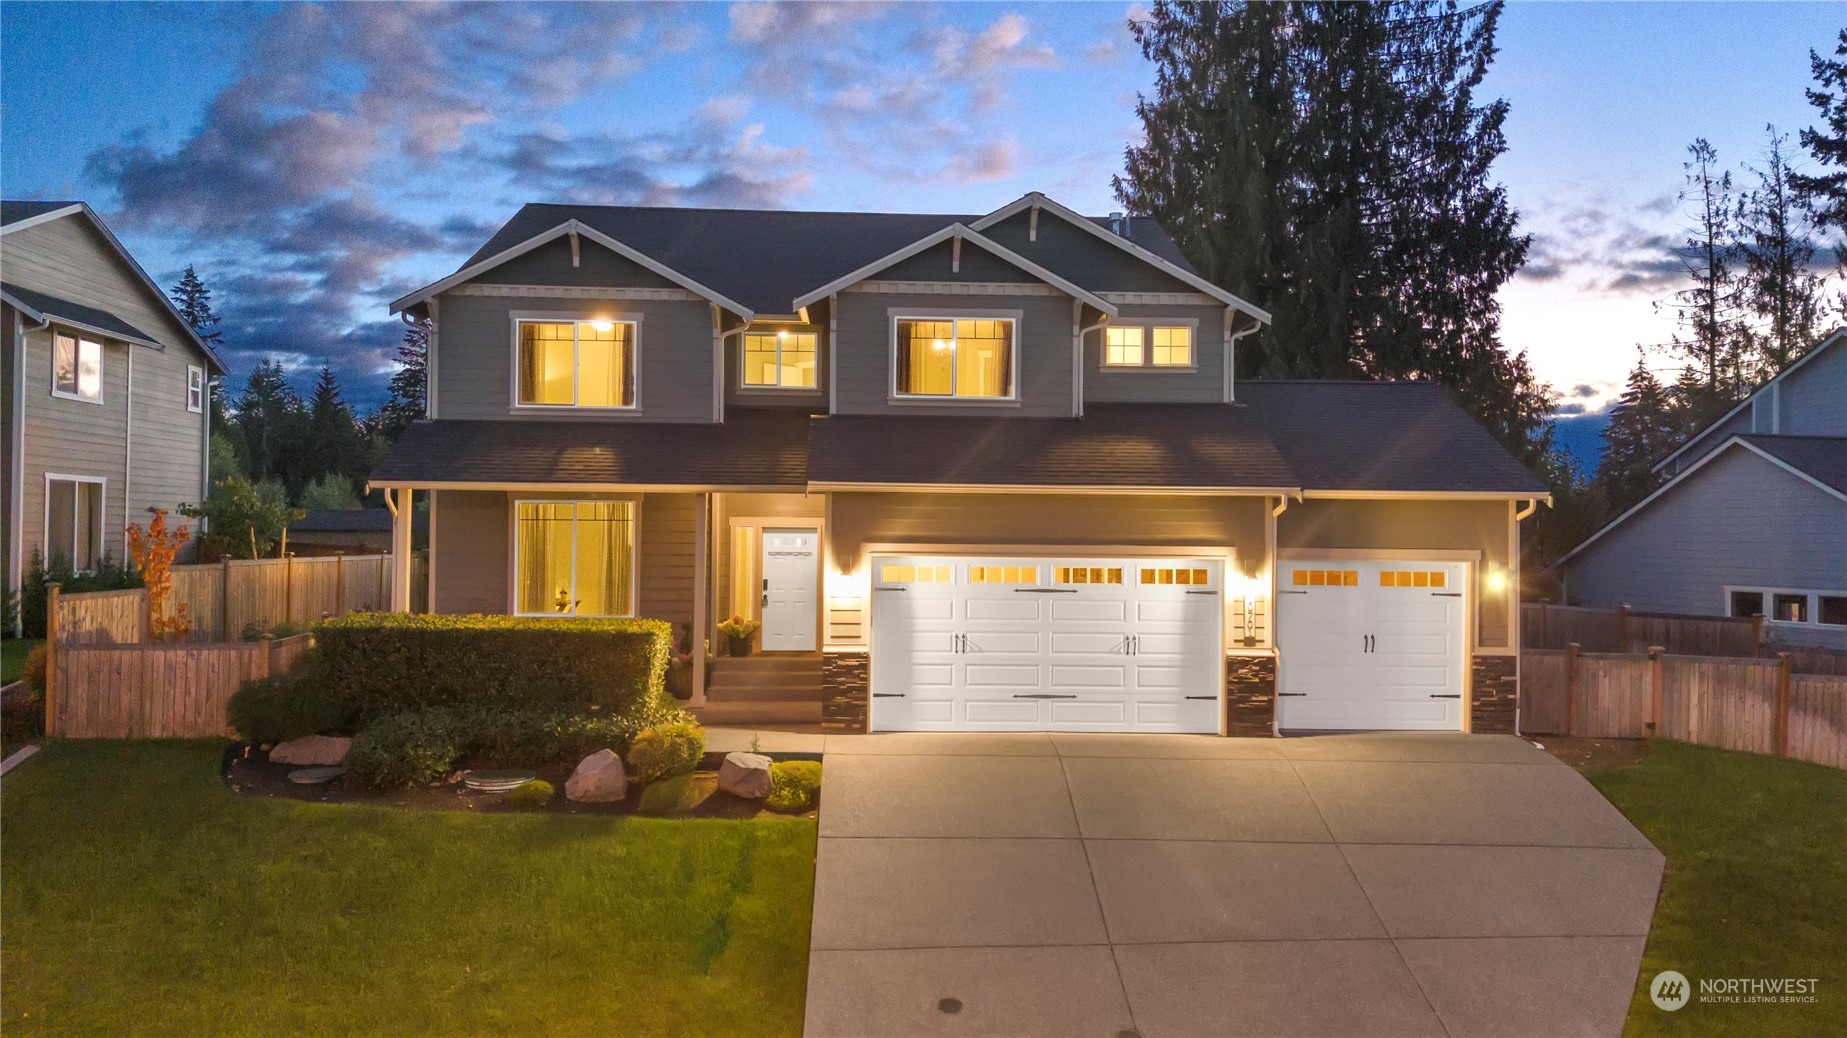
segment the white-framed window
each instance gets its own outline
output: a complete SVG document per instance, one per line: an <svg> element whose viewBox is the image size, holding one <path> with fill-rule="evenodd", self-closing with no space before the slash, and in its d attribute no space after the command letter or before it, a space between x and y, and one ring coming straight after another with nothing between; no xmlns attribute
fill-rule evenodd
<svg viewBox="0 0 1847 1038"><path fill-rule="evenodd" d="M1726 614L1736 618L1764 617L1769 622L1793 624L1820 624L1834 626L1847 626L1847 590L1831 590L1764 587L1725 587Z"/></svg>
<svg viewBox="0 0 1847 1038"><path fill-rule="evenodd" d="M775 331L747 332L742 335L741 385L745 388L812 389L817 387L817 333L784 329Z"/></svg>
<svg viewBox="0 0 1847 1038"><path fill-rule="evenodd" d="M931 398L1005 400L1017 400L1017 319L1011 317L953 316L894 316L893 321L893 394L900 398Z"/></svg>
<svg viewBox="0 0 1847 1038"><path fill-rule="evenodd" d="M103 391L103 347L102 342L62 331L53 333L52 396L101 404Z"/></svg>
<svg viewBox="0 0 1847 1038"><path fill-rule="evenodd" d="M601 319L573 320L520 319L515 321L515 405L521 407L566 407L616 409L635 408L636 398L639 322L634 319Z"/></svg>
<svg viewBox="0 0 1847 1038"><path fill-rule="evenodd" d="M613 617L636 615L636 502L632 500L517 500L514 539L516 613L520 615Z"/></svg>
<svg viewBox="0 0 1847 1038"><path fill-rule="evenodd" d="M205 391L204 370L197 366L188 366L187 371L186 394L186 407L189 412L196 413L202 413L204 409Z"/></svg>
<svg viewBox="0 0 1847 1038"><path fill-rule="evenodd" d="M1111 324L1105 326L1100 365L1104 370L1120 370L1127 369L1192 370L1197 367L1197 322L1155 322Z"/></svg>
<svg viewBox="0 0 1847 1038"><path fill-rule="evenodd" d="M75 571L85 572L95 569L104 556L104 521L105 479L78 475L47 474L46 482L44 557L48 565L56 559L68 560Z"/></svg>

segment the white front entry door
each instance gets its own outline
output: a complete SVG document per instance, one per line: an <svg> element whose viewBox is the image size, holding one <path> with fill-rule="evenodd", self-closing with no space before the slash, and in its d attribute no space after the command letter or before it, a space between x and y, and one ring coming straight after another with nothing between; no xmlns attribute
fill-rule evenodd
<svg viewBox="0 0 1847 1038"><path fill-rule="evenodd" d="M764 651L791 651L810 652L816 649L817 586L818 582L818 530L811 528L765 528L762 533L761 584L761 646Z"/></svg>
<svg viewBox="0 0 1847 1038"><path fill-rule="evenodd" d="M1460 730L1465 689L1464 671L1468 653L1465 588L1467 565L1456 562L1385 560L1288 560L1277 564L1278 727L1299 730L1399 729L1408 730Z"/></svg>
<svg viewBox="0 0 1847 1038"><path fill-rule="evenodd" d="M1223 682L1223 580L1221 560L1052 557L1010 558L922 556L875 559L872 586L871 726L872 730L1103 731L1218 732Z"/></svg>

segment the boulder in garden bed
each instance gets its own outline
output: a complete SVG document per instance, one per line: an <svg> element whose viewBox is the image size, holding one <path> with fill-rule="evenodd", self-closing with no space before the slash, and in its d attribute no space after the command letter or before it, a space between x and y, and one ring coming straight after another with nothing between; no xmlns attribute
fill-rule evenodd
<svg viewBox="0 0 1847 1038"><path fill-rule="evenodd" d="M305 766L331 766L343 763L352 742L352 738L313 735L279 743L270 750L268 758L271 763Z"/></svg>
<svg viewBox="0 0 1847 1038"><path fill-rule="evenodd" d="M734 752L726 755L718 775L718 786L724 791L743 798L762 799L768 796L772 789L771 768L772 760L768 757L760 754L745 752Z"/></svg>
<svg viewBox="0 0 1847 1038"><path fill-rule="evenodd" d="M625 800L627 793L627 778L622 760L613 750L603 749L585 758L576 768L566 782L565 791L567 799L576 802L611 802Z"/></svg>

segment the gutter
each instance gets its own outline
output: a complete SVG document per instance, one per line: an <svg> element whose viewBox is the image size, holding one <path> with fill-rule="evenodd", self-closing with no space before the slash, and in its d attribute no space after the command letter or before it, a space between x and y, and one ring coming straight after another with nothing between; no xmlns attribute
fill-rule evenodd
<svg viewBox="0 0 1847 1038"><path fill-rule="evenodd" d="M1085 366L1083 356L1083 345L1088 335L1104 328L1108 325L1110 318L1109 313L1102 313L1101 320L1091 326L1079 328L1075 345L1074 367L1077 372L1077 390L1075 404L1075 417L1080 418L1084 417L1083 378ZM1079 300L1077 304L1081 307L1083 301ZM1100 349L1105 347L1100 343Z"/></svg>

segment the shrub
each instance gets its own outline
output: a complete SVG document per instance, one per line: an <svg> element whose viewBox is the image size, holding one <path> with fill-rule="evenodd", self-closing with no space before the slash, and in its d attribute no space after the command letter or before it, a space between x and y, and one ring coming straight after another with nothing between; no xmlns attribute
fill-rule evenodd
<svg viewBox="0 0 1847 1038"><path fill-rule="evenodd" d="M638 781L649 782L690 773L698 764L704 752L704 729L694 721L682 721L654 726L640 731L630 744L627 760Z"/></svg>
<svg viewBox="0 0 1847 1038"><path fill-rule="evenodd" d="M399 788L431 784L446 776L465 751L462 727L455 716L445 711L434 710L421 713L407 712L386 715L369 722L355 737L345 760L348 780L358 786L378 788Z"/></svg>
<svg viewBox="0 0 1847 1038"><path fill-rule="evenodd" d="M503 802L510 807L536 807L546 805L553 797L556 791L551 784L543 780L535 780L514 788L503 795Z"/></svg>
<svg viewBox="0 0 1847 1038"><path fill-rule="evenodd" d="M139 573L117 562L106 552L93 568L82 573L75 572L70 559L56 554L49 561L35 548L19 592L19 606L24 638L45 638L49 584L58 582L62 594L139 588L143 586Z"/></svg>
<svg viewBox="0 0 1847 1038"><path fill-rule="evenodd" d="M239 689L229 699L227 714L228 722L246 740L256 743L274 743L311 735L350 730L355 718L351 702L308 669L251 681Z"/></svg>
<svg viewBox="0 0 1847 1038"><path fill-rule="evenodd" d="M639 728L641 719L673 707L664 690L664 674L670 650L670 626L654 620L378 613L355 613L318 624L318 641L325 678L351 693L364 719L405 710L451 707L528 710L556 714L602 714Z"/></svg>
<svg viewBox="0 0 1847 1038"><path fill-rule="evenodd" d="M766 807L779 812L795 814L808 810L814 805L821 783L821 763L813 761L796 760L772 763L771 767L772 791L765 801Z"/></svg>
<svg viewBox="0 0 1847 1038"><path fill-rule="evenodd" d="M37 697L43 697L45 691L49 661L49 650L43 643L33 647L28 653L21 676L29 690Z"/></svg>
<svg viewBox="0 0 1847 1038"><path fill-rule="evenodd" d="M697 791L693 784L691 774L680 774L651 783L643 788L637 806L639 813L656 814L687 810L696 805Z"/></svg>
<svg viewBox="0 0 1847 1038"><path fill-rule="evenodd" d="M535 767L556 763L573 763L603 748L619 749L628 746L641 728L689 720L686 714L670 707L662 707L621 717L600 712L571 713L524 710L477 710L462 712L469 752L498 767Z"/></svg>

